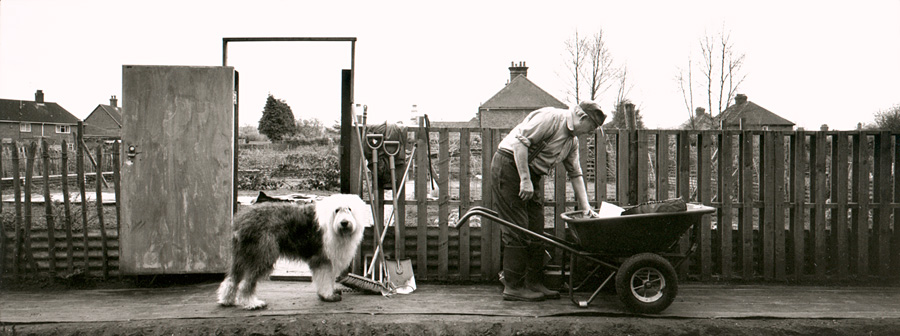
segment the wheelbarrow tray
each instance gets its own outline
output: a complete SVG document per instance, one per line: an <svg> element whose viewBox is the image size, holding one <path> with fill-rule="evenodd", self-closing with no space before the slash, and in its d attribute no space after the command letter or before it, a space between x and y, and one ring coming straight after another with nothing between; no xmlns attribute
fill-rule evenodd
<svg viewBox="0 0 900 336"><path fill-rule="evenodd" d="M669 251L692 225L698 224L703 215L715 212L715 208L696 204L687 204L687 211L678 212L639 214L602 218L583 218L580 211L566 212L560 216L567 224L571 231L575 245L582 251L605 255L630 255L647 252L662 252Z"/></svg>

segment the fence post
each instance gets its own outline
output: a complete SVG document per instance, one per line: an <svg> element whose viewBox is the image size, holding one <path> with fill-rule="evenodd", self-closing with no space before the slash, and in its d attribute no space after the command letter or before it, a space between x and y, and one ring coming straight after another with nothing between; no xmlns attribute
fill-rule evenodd
<svg viewBox="0 0 900 336"><path fill-rule="evenodd" d="M773 220L774 226L774 276L776 280L782 281L786 280L785 259L786 255L785 250L785 220L784 222L785 193L784 187L785 177L784 134L780 131L774 131L774 142L773 146L774 152L774 160L772 164L774 167L773 185L774 207L774 216Z"/></svg>
<svg viewBox="0 0 900 336"><path fill-rule="evenodd" d="M891 177L892 158L891 156L894 151L890 133L889 131L883 131L877 135L875 157L877 170L874 172L876 177L874 195L875 200L878 204L878 209L873 212L874 231L878 238L877 242L878 270L881 277L886 278L890 276L890 266L891 262L890 251L891 230L890 226L890 217L892 210L890 206L892 194ZM895 227L894 231L900 229Z"/></svg>
<svg viewBox="0 0 900 336"><path fill-rule="evenodd" d="M732 134L723 128L718 143L719 147L718 166L719 177L718 182L718 197L721 204L720 210L718 213L717 224L720 243L719 261L721 266L721 274L724 279L729 280L733 277L732 241L733 219L733 192L734 180L733 143Z"/></svg>
<svg viewBox="0 0 900 336"><path fill-rule="evenodd" d="M67 269L70 275L74 270L74 262L73 257L74 251L73 246L72 229L71 206L68 185L68 144L66 140L63 140L61 146L61 183L64 206L64 219L66 234L67 267Z"/></svg>
<svg viewBox="0 0 900 336"><path fill-rule="evenodd" d="M711 189L712 185L711 174L711 169L712 165L711 154L712 133L707 133L707 131L701 131L697 136L697 188L698 202L707 205L711 205ZM711 246L712 248L711 221L710 216L702 216L697 230L700 247L700 269L701 281L708 281L711 277L712 265Z"/></svg>
<svg viewBox="0 0 900 336"><path fill-rule="evenodd" d="M869 177L868 179L869 171L868 140L865 131L858 131L855 136L854 141L854 199L857 203L858 207L854 212L853 224L855 233L856 243L856 274L858 278L865 279L868 275L868 263L869 259L868 248L868 229Z"/></svg>
<svg viewBox="0 0 900 336"><path fill-rule="evenodd" d="M79 121L77 126L76 141L76 168L78 183L80 194L82 224L83 240L83 266L85 274L89 273L90 266L89 259L89 247L87 215L86 184L84 166L85 144L83 136L83 122Z"/></svg>
<svg viewBox="0 0 900 336"><path fill-rule="evenodd" d="M43 189L46 225L47 229L48 247L48 262L49 272L51 276L56 276L56 267L55 256L56 252L55 247L55 225L52 212L52 202L49 185L50 167L50 155L48 145L46 139L41 139L41 148L43 185Z"/></svg>
<svg viewBox="0 0 900 336"><path fill-rule="evenodd" d="M847 213L848 189L848 157L847 134L843 132L835 132L833 136L832 145L832 202L837 204L836 208L832 210L832 228L836 241L836 275L839 280L844 280L848 277L849 267L849 257L850 253L849 244Z"/></svg>
<svg viewBox="0 0 900 336"><path fill-rule="evenodd" d="M415 189L417 204L417 210L416 215L417 219L416 236L417 247L416 272L423 279L428 279L427 238L428 211L427 202L427 193L428 165L429 145L426 141L426 131L424 118L420 117L418 129L416 133L416 139L418 148L415 159L416 161L416 176Z"/></svg>
<svg viewBox="0 0 900 336"><path fill-rule="evenodd" d="M471 138L469 128L464 128L460 131L459 152L460 159L459 176L459 198L460 202L459 211L460 216L467 212L471 206L470 178L469 178L471 155L470 142ZM456 229L459 231L459 270L461 280L470 280L470 269L471 265L470 260L472 247L470 243L471 237L471 230L468 220Z"/></svg>
<svg viewBox="0 0 900 336"><path fill-rule="evenodd" d="M23 238L22 225L23 219L22 210L20 170L21 169L20 165L18 143L13 140L11 147L13 170L13 188L15 202L14 247L13 272L14 276L18 277L21 266L20 261L22 257Z"/></svg>
<svg viewBox="0 0 900 336"><path fill-rule="evenodd" d="M753 224L753 212L755 207L753 197L753 172L754 168L753 159L753 135L750 131L742 130L740 136L740 188L742 208L740 211L741 215L739 225L741 252L742 278L745 281L751 281L754 275L753 250L753 235L754 231Z"/></svg>
<svg viewBox="0 0 900 336"><path fill-rule="evenodd" d="M7 255L7 250L9 243L6 234L7 230L4 224L0 224L0 274L9 274L6 261ZM0 178L3 174L2 164L3 158L3 147L4 146L0 145ZM2 183L0 183L0 213L2 213Z"/></svg>
<svg viewBox="0 0 900 336"><path fill-rule="evenodd" d="M25 227L25 244L26 256L28 259L31 267L31 271L36 275L39 271L38 266L34 257L32 246L31 228L32 224L32 210L31 193L33 169L35 158L36 146L36 142L31 142L28 148L26 158L25 185L25 189L24 194L25 198L24 205Z"/></svg>
<svg viewBox="0 0 900 336"><path fill-rule="evenodd" d="M449 260L449 230L448 226L450 195L449 184L450 176L449 133L447 128L441 128L439 134L438 178L437 179L439 191L439 204L438 219L439 225L438 248L438 276L440 280L447 280L448 276Z"/></svg>
<svg viewBox="0 0 900 336"><path fill-rule="evenodd" d="M102 265L103 279L106 280L109 276L109 265L108 242L103 215L102 192L103 185L102 180L103 145L101 142L96 149L96 161L97 165L96 180L96 204L97 218L101 235L102 253Z"/></svg>
<svg viewBox="0 0 900 336"><path fill-rule="evenodd" d="M791 194L794 205L791 211L791 224L793 255L793 263L794 271L792 276L795 281L803 280L802 279L806 262L805 250L806 198L806 158L805 154L807 153L806 136L804 130L800 129L795 132L792 141L792 170L791 181L792 185Z"/></svg>

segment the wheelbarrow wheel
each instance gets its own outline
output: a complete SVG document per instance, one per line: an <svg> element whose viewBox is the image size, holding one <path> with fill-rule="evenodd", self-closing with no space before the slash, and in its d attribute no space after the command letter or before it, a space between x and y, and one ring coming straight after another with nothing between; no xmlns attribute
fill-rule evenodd
<svg viewBox="0 0 900 336"><path fill-rule="evenodd" d="M616 289L618 297L631 312L654 314L665 310L674 300L678 291L677 276L673 267L669 261L655 253L641 253L628 258L620 267L616 276Z"/></svg>

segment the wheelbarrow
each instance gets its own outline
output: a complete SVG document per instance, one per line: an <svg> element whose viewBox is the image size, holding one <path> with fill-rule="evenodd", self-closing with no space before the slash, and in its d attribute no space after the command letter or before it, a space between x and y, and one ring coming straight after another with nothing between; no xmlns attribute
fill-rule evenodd
<svg viewBox="0 0 900 336"><path fill-rule="evenodd" d="M572 241L547 234L533 232L500 218L497 212L483 207L474 207L460 218L457 225L463 223L471 216L482 216L516 231L540 240L564 251L563 262L569 256L571 265L575 264L576 260L587 262L593 269L580 284L576 286L574 272L568 272L568 291L570 300L579 307L588 307L602 289L615 277L615 288L618 297L630 312L654 314L665 310L674 300L678 291L678 281L675 269L698 247L695 242L686 253L677 253L673 251L681 237L693 225L698 225L702 216L715 212L715 208L698 204L688 203L686 211L677 212L638 214L601 218L584 218L581 211L566 212L560 215L570 229ZM603 270L611 272L587 299L576 298L575 291L583 287L587 281ZM565 278L565 264L561 274Z"/></svg>

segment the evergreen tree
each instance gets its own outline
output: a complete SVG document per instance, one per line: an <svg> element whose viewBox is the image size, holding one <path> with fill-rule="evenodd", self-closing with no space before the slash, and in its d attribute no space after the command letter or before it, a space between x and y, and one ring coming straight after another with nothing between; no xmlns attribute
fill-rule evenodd
<svg viewBox="0 0 900 336"><path fill-rule="evenodd" d="M259 121L258 132L265 135L272 141L279 141L288 136L295 134L296 130L295 118L291 109L283 100L275 98L271 93L267 98L262 117Z"/></svg>
<svg viewBox="0 0 900 336"><path fill-rule="evenodd" d="M612 115L612 119L604 124L602 127L605 129L627 129L627 126L625 114L625 105L631 103L628 99L620 101ZM640 110L635 107L634 111L635 119L635 124L637 129L643 129L645 128L640 111Z"/></svg>

